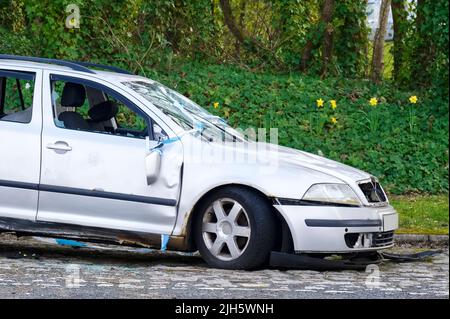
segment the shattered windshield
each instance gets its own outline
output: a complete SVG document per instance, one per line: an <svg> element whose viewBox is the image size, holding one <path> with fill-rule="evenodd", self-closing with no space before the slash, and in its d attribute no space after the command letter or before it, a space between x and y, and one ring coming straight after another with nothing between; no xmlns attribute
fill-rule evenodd
<svg viewBox="0 0 450 319"><path fill-rule="evenodd" d="M150 81L135 81L123 82L124 85L133 90L149 101L186 131L192 131L200 135L210 141L239 141L244 139L241 135L228 125L224 120L217 116L211 114L192 101L175 91L170 89L163 85L157 82L148 80Z"/></svg>

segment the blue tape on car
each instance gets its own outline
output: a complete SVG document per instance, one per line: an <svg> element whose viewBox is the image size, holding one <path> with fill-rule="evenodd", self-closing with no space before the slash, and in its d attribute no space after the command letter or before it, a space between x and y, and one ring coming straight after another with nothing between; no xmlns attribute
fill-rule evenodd
<svg viewBox="0 0 450 319"><path fill-rule="evenodd" d="M57 239L55 240L57 244L62 246L79 247L85 247L88 246L84 243L78 242L79 241L69 240L61 239Z"/></svg>
<svg viewBox="0 0 450 319"><path fill-rule="evenodd" d="M197 128L189 131L184 132L183 134L177 137L169 138L165 140L161 141L161 144L165 145L170 144L175 142L180 141L183 136L189 133L196 132L200 132L203 130L203 126L201 123Z"/></svg>
<svg viewBox="0 0 450 319"><path fill-rule="evenodd" d="M176 142L181 140L180 137L173 137L175 138L170 138L163 141L161 143L165 145L168 144Z"/></svg>
<svg viewBox="0 0 450 319"><path fill-rule="evenodd" d="M161 251L165 251L167 250L167 246L169 239L169 235L161 235Z"/></svg>
<svg viewBox="0 0 450 319"><path fill-rule="evenodd" d="M198 123L195 123L195 130L201 132L204 130L204 124L200 122L196 122Z"/></svg>

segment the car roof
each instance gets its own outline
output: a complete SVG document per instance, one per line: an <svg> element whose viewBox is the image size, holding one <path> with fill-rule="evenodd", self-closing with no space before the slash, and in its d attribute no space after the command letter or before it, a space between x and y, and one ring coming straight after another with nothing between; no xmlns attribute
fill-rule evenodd
<svg viewBox="0 0 450 319"><path fill-rule="evenodd" d="M25 61L10 59L0 59L0 67L13 68L17 67L30 68L53 71L59 71L68 72L81 75L95 75L98 77L111 81L118 81L122 82L127 81L133 81L145 79L144 77L137 75L116 72L93 69L94 68L87 68L93 73L82 72L84 71L79 71L67 66L48 63L29 61Z"/></svg>

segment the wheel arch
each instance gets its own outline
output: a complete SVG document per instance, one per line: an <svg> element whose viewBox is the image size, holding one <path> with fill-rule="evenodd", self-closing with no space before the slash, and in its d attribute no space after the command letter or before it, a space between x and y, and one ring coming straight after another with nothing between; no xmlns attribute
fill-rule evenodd
<svg viewBox="0 0 450 319"><path fill-rule="evenodd" d="M279 233L280 235L278 239L279 241L279 251L284 251L289 252L293 250L293 243L291 231L287 223L284 218L280 213L273 205L273 200L276 198L266 194L259 189L248 185L235 183L230 183L226 184L222 184L210 189L200 196L187 215L187 216L184 228L185 243L188 251L194 251L197 249L192 232L194 217L200 213L198 207L212 194L223 188L234 187L243 188L248 189L266 199L267 203L270 207L273 214L277 217Z"/></svg>

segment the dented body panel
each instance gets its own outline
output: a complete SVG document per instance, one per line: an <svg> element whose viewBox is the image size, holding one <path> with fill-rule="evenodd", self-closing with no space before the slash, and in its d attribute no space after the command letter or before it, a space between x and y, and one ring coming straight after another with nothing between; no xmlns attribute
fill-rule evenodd
<svg viewBox="0 0 450 319"><path fill-rule="evenodd" d="M47 222L39 222L15 218L0 217L0 231L5 232L14 233L18 236L34 236L51 237L92 242L139 247L160 249L161 245L161 235L144 232L128 231L120 229L108 229L104 228L83 226L70 224ZM178 250L185 250L184 238L172 237L170 241L169 249Z"/></svg>
<svg viewBox="0 0 450 319"><path fill-rule="evenodd" d="M310 181L321 182L342 182L339 179L316 170L309 169L292 163L276 162L270 159L270 150L262 151L259 155L249 153L249 148L244 145L226 146L214 143L204 143L194 137L187 135L181 140L184 145L185 152L182 196L180 200L178 216L173 235L185 235L186 228L189 216L197 202L210 191L216 188L227 185L244 185L257 190L270 198L300 198L307 189L311 186ZM226 160L227 155L235 158Z"/></svg>
<svg viewBox="0 0 450 319"><path fill-rule="evenodd" d="M64 223L109 229L117 229L158 234L170 234L177 214L176 204L179 199L183 153L181 146L178 142L165 147L165 156L158 181L150 186L147 184L145 172L145 159L147 152L147 145L145 140L102 134L63 129L54 125L51 105L50 82L46 80L43 89L43 102L44 108L42 140L43 147L42 158L41 183L57 189L64 188L71 190L89 190L108 193L129 195L131 200L124 201L122 199L80 196L76 192L55 192L47 189L41 190L38 211L36 221ZM72 151L62 154L45 149L45 146L56 141L63 141L72 147ZM138 202L133 200L137 196L145 198L159 198L173 201L175 205L161 205L148 202ZM59 72L46 71L44 77L48 77ZM96 78L97 83L108 85L108 83ZM152 114L143 106L143 111Z"/></svg>
<svg viewBox="0 0 450 319"><path fill-rule="evenodd" d="M344 253L376 250L388 248L393 245L393 241L387 241L380 246L375 246L373 242L365 245L357 245L358 238L360 234L375 234L391 232L396 229L398 225L385 223L383 216L392 215L398 216L396 211L390 206L380 208L370 207L359 207L355 208L341 207L327 207L280 205L275 205L275 207L281 214L286 221L291 232L295 251L299 252L322 253ZM355 243L351 242L347 244L345 238L346 234L357 234Z"/></svg>
<svg viewBox="0 0 450 319"><path fill-rule="evenodd" d="M192 133L124 83L128 81L151 82L143 77L100 71L89 73L73 70L67 67L15 61L0 61L0 69L35 71L37 85L33 107L33 122L29 125L0 122L1 139L14 140L14 136L20 137L32 154L25 154L18 148L12 148L15 153L6 155L5 143L0 145L2 164L0 168L0 231L9 231L24 235L35 235L159 248L162 235L171 235L168 248L178 250L194 250L195 246L191 239L191 225L196 206L206 195L221 187L229 185L244 185L264 195L274 203L273 211L285 221L293 241L294 250L298 252L361 252L382 249L392 246L389 235L398 225L398 216L387 199L375 204L359 185L363 182L371 184L376 179L368 173L316 155L272 144L251 142L244 139L226 143L214 142L202 137L199 130ZM134 104L165 132L167 138L161 142L84 131L63 129L54 125L50 81L52 74L96 83L125 97ZM359 202L355 207L345 207L321 203L314 205L301 200L312 186L327 184L348 186ZM157 146L161 153L159 174L149 183L146 173L146 157ZM47 147L55 143L64 143L71 147L69 152L57 152Z"/></svg>

